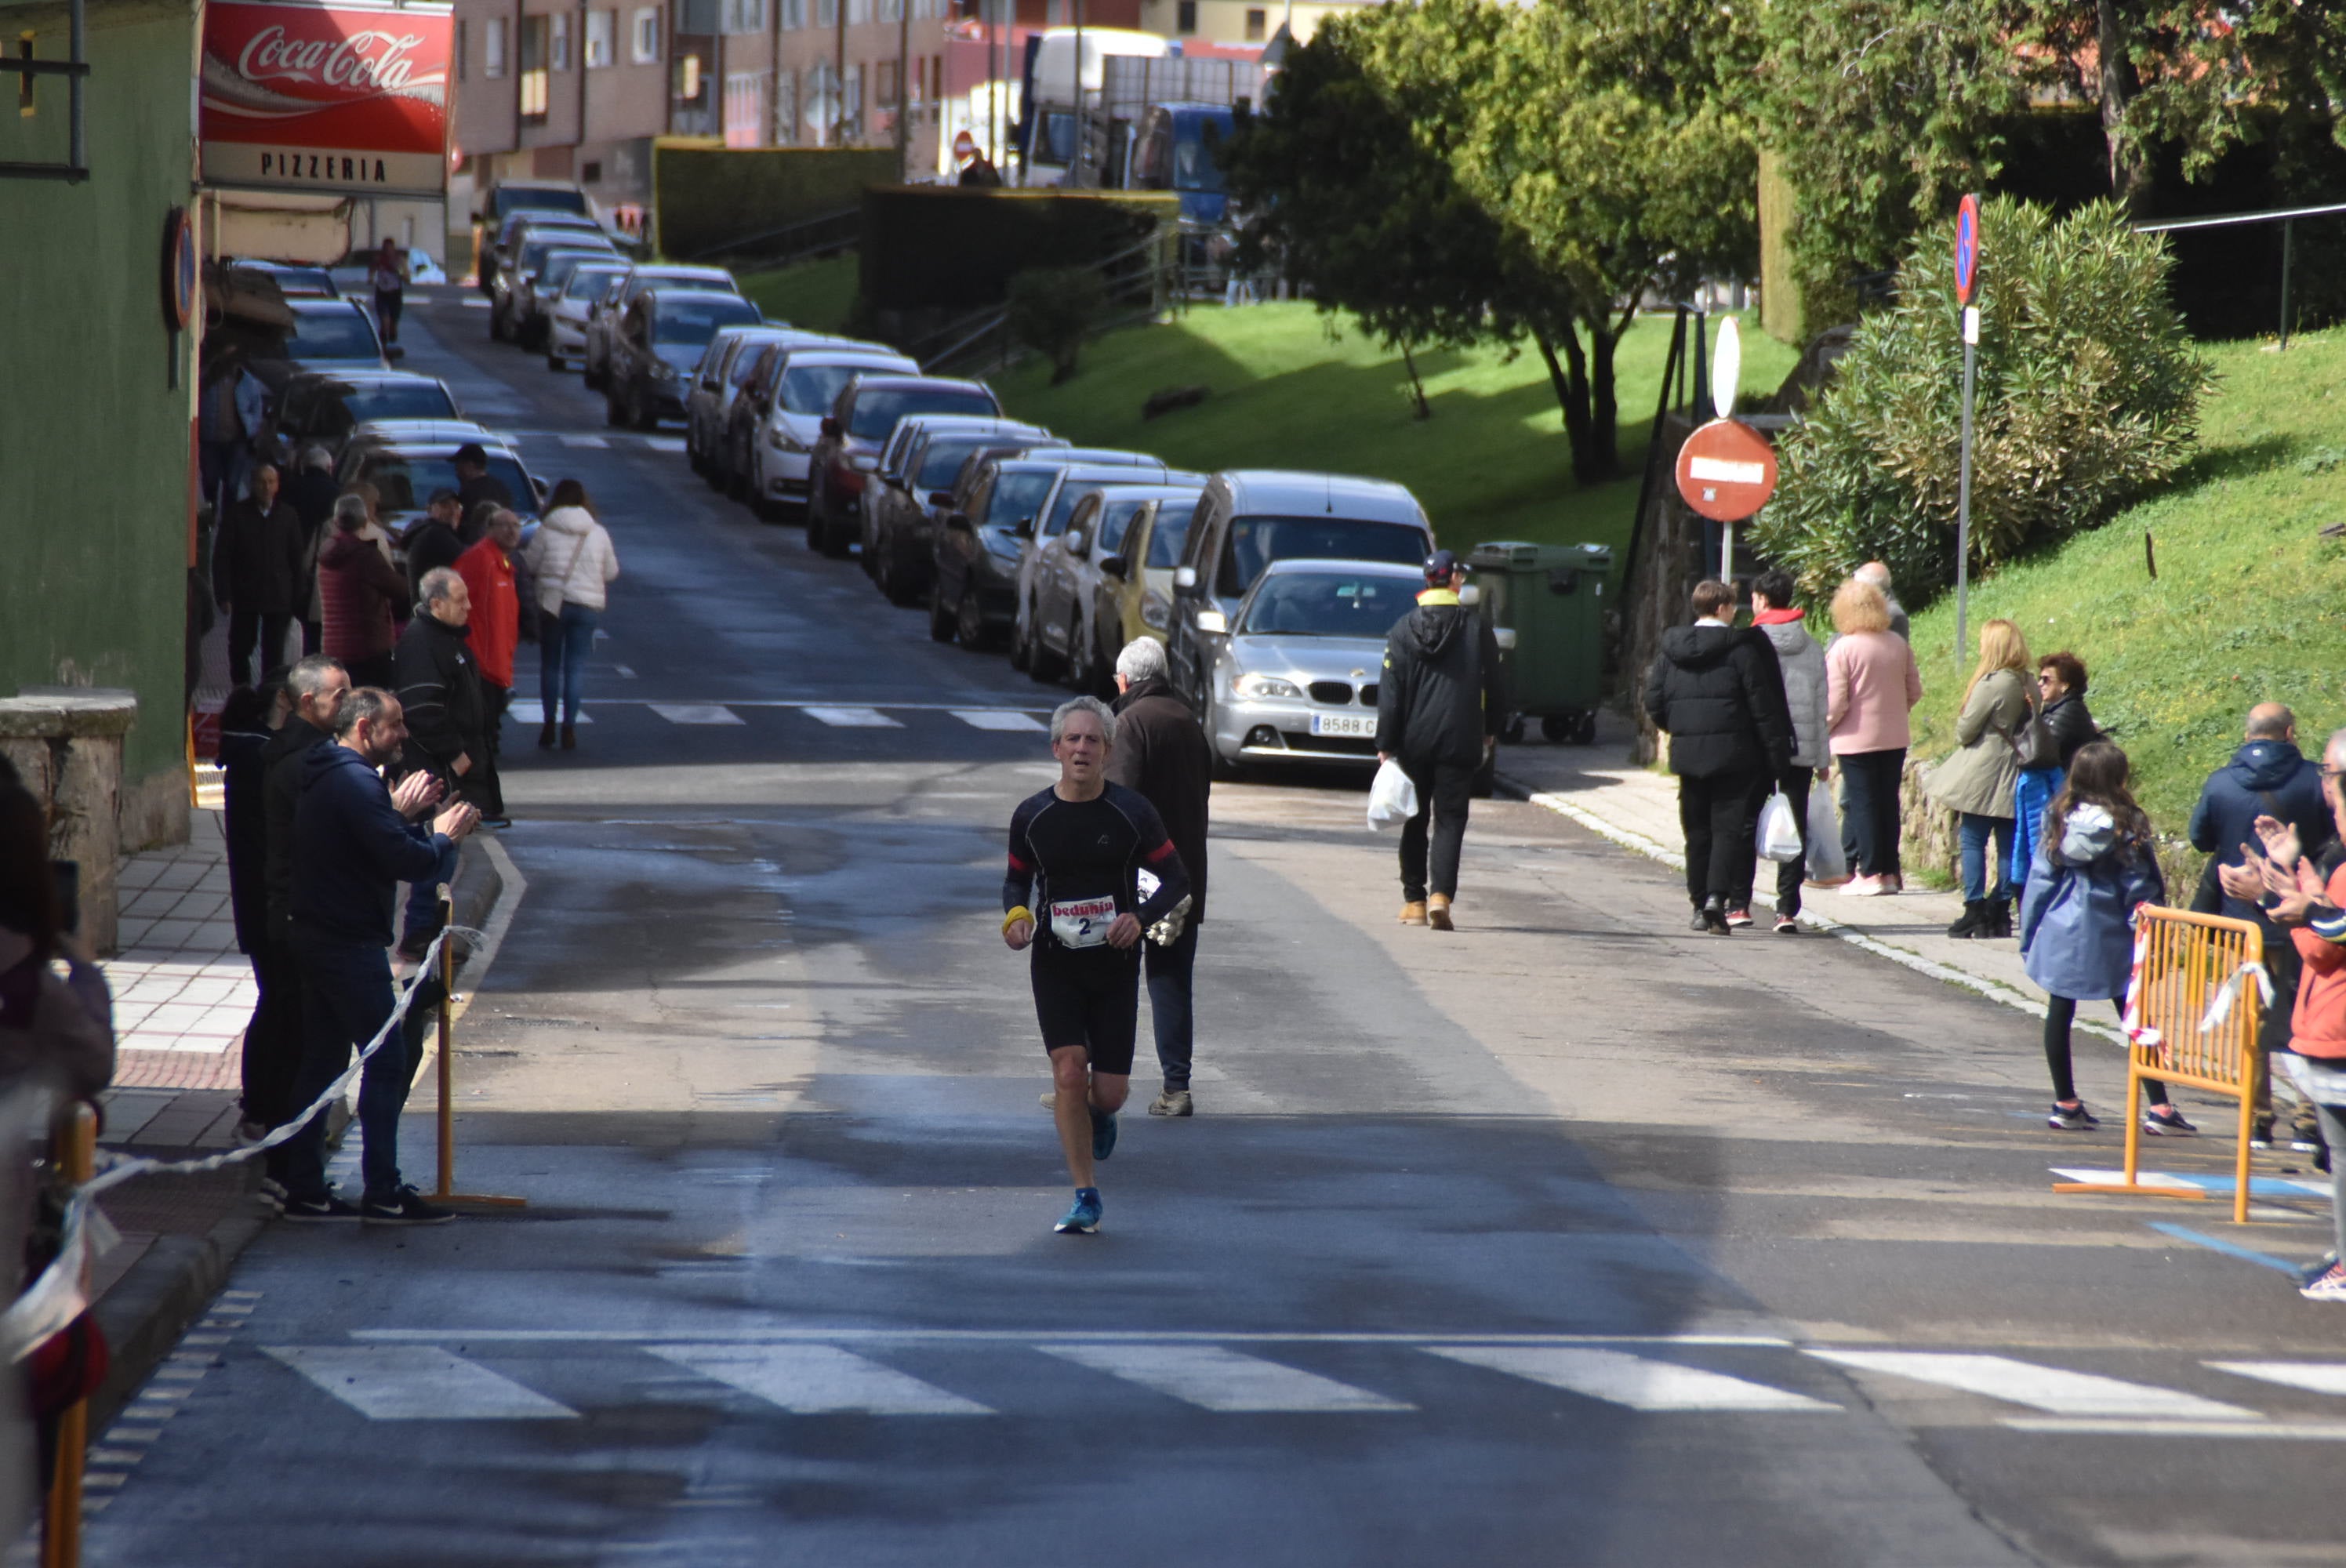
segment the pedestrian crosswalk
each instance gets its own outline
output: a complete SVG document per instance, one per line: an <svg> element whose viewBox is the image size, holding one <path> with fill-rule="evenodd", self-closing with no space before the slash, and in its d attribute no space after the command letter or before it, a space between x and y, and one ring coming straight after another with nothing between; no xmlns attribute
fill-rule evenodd
<svg viewBox="0 0 2346 1568"><path fill-rule="evenodd" d="M935 1342L892 1338L637 1340L617 1336L547 1359L526 1333L454 1336L465 1349L402 1338L331 1346L264 1346L266 1356L368 1420L484 1421L562 1420L639 1399L689 1400L692 1386L748 1396L759 1410L791 1416L976 1417L1138 1410L1132 1399L1156 1399L1216 1415L1438 1415L1484 1410L1512 1383L1519 1397L1557 1396L1642 1417L1827 1417L1881 1401L1899 1388L1936 1393L1933 1421L2080 1434L2228 1436L2346 1441L2346 1422L2320 1409L2320 1396L2346 1397L2346 1362L2206 1361L2178 1368L2221 1375L2205 1385L2245 1400L2261 1389L2301 1408L2273 1411L2170 1386L1994 1353L1860 1349L1772 1343L1573 1344L1535 1335L1474 1340L1209 1339L1196 1336L986 1337ZM1861 1375L1865 1400L1828 1368Z"/></svg>
<svg viewBox="0 0 2346 1568"><path fill-rule="evenodd" d="M760 714L779 715L785 723L807 720L834 729L899 729L942 723L990 734L1045 734L1049 709L914 703L829 704L766 699L717 701L675 701L624 697L595 700L590 709L582 709L577 723L593 724L597 709L606 721L617 721L640 712L678 727L744 727ZM539 697L516 694L508 708L508 718L525 728L547 722Z"/></svg>

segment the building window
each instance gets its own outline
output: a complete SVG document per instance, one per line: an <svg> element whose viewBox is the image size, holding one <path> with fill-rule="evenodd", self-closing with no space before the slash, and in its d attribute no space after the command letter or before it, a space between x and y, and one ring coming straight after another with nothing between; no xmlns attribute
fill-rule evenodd
<svg viewBox="0 0 2346 1568"><path fill-rule="evenodd" d="M599 183L602 178L602 163L598 160L586 160L581 167L580 176L582 182L589 185Z"/></svg>
<svg viewBox="0 0 2346 1568"><path fill-rule="evenodd" d="M706 107L706 80L701 56L696 52L688 52L678 57L676 65L674 94L679 103L695 107Z"/></svg>
<svg viewBox="0 0 2346 1568"><path fill-rule="evenodd" d="M783 146L794 145L798 139L797 107L797 77L785 71L777 81L775 109L774 144Z"/></svg>
<svg viewBox="0 0 2346 1568"><path fill-rule="evenodd" d="M873 15L873 0L848 0L847 22L852 25L870 24Z"/></svg>
<svg viewBox="0 0 2346 1568"><path fill-rule="evenodd" d="M1046 21L1047 26L1061 26L1070 25L1071 21L1072 0L1046 0Z"/></svg>
<svg viewBox="0 0 2346 1568"><path fill-rule="evenodd" d="M904 0L880 0L880 21L889 24L898 24L904 18Z"/></svg>
<svg viewBox="0 0 2346 1568"><path fill-rule="evenodd" d="M519 36L520 50L519 110L524 125L542 126L546 123L550 98L548 76L549 36L549 17L542 15L525 15L521 19Z"/></svg>
<svg viewBox="0 0 2346 1568"><path fill-rule="evenodd" d="M1260 42L1266 39L1267 12L1260 8L1249 8L1245 16L1245 42Z"/></svg>
<svg viewBox="0 0 2346 1568"><path fill-rule="evenodd" d="M550 41L551 68L556 71L566 72L571 68L571 17L568 12L552 14Z"/></svg>
<svg viewBox="0 0 2346 1568"><path fill-rule="evenodd" d="M1176 31L1183 35L1191 35L1197 31L1197 0L1178 0Z"/></svg>
<svg viewBox="0 0 2346 1568"><path fill-rule="evenodd" d="M761 34L766 28L765 0L724 0L719 29L729 35Z"/></svg>
<svg viewBox="0 0 2346 1568"><path fill-rule="evenodd" d="M838 7L839 0L817 0L817 25L824 30L836 27L839 14Z"/></svg>
<svg viewBox="0 0 2346 1568"><path fill-rule="evenodd" d="M639 7L634 11L632 26L633 59L636 64L655 64L661 58L660 14L658 7Z"/></svg>
<svg viewBox="0 0 2346 1568"><path fill-rule="evenodd" d="M781 28L789 32L805 28L807 18L805 0L780 0L780 15Z"/></svg>
<svg viewBox="0 0 2346 1568"><path fill-rule="evenodd" d="M585 66L590 69L607 68L613 64L616 31L616 11L607 10L588 10L586 20L584 52Z"/></svg>
<svg viewBox="0 0 2346 1568"><path fill-rule="evenodd" d="M469 28L465 19L459 18L454 23L454 50L456 78L460 82L469 79L468 45L469 41Z"/></svg>
<svg viewBox="0 0 2346 1568"><path fill-rule="evenodd" d="M484 76L490 78L503 78L507 73L507 21L504 18L492 18L487 21L484 36Z"/></svg>

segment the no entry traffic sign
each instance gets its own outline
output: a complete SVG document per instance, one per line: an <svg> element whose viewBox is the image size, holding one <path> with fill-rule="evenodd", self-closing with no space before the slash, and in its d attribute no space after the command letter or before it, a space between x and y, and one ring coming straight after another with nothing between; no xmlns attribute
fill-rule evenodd
<svg viewBox="0 0 2346 1568"><path fill-rule="evenodd" d="M1957 216L1954 248L1955 281L1959 304L1967 308L1972 304L1976 287L1979 253L1979 209L1977 197L1966 194L1962 199Z"/></svg>
<svg viewBox="0 0 2346 1568"><path fill-rule="evenodd" d="M1690 435L1681 448L1676 465L1677 486L1688 505L1701 515L1720 522L1738 522L1754 515L1771 495L1778 478L1777 461L1770 442L1749 425L1732 419L1718 419L1700 427Z"/></svg>

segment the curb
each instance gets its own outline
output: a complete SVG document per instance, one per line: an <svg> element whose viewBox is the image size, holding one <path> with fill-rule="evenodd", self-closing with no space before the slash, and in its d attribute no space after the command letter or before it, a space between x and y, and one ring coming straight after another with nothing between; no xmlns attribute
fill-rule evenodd
<svg viewBox="0 0 2346 1568"><path fill-rule="evenodd" d="M2041 1019L2045 1003L1994 979L1964 971L1882 942L1861 931L1804 907L1799 917L1802 924L1860 950L1938 981L1967 989L1993 1002ZM1501 792L1561 815L1620 847L1682 871L1685 865L1684 853L1610 822L1564 797L1537 789L1503 772L1494 779ZM2078 1019L2075 1030L2124 1045L2125 1035L2110 1026ZM1773 895L1755 887L1754 902L1774 907Z"/></svg>
<svg viewBox="0 0 2346 1568"><path fill-rule="evenodd" d="M93 1305L92 1311L107 1339L110 1356L107 1374L88 1400L89 1428L95 1441L171 1352L188 1329L208 1310L242 1251L262 1232L270 1217L250 1196L243 1208L219 1218L205 1234L159 1236L143 1257ZM503 857L486 852L469 839L464 843L453 896L456 922L481 930L494 916L507 885L498 865ZM259 1165L244 1164L248 1193L258 1194Z"/></svg>

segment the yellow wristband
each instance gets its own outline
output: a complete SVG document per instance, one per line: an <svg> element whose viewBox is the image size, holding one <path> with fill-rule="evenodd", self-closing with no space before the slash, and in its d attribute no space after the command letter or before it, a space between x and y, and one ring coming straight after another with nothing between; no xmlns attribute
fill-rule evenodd
<svg viewBox="0 0 2346 1568"><path fill-rule="evenodd" d="M1002 930L1005 934L1012 924L1022 920L1032 923L1034 920L1032 911L1022 905L1014 908L1005 913L1002 924Z"/></svg>

